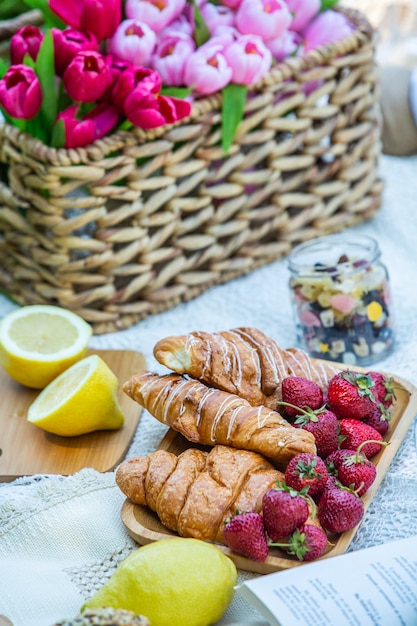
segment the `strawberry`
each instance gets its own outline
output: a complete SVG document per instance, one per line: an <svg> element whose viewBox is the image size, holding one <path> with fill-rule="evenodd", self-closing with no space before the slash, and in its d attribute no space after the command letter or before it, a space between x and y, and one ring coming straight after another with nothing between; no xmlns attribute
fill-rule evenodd
<svg viewBox="0 0 417 626"><path fill-rule="evenodd" d="M393 404L395 400L395 394L394 389L400 387L396 387L392 378L385 375L381 373L373 371L369 371L367 374L374 382L373 394L377 403L381 403L388 410Z"/></svg>
<svg viewBox="0 0 417 626"><path fill-rule="evenodd" d="M277 541L289 535L298 527L305 523L309 515L309 507L304 496L295 490L290 488L285 483L275 488L270 489L263 495L262 509L264 525L267 534L272 541Z"/></svg>
<svg viewBox="0 0 417 626"><path fill-rule="evenodd" d="M362 500L350 490L343 488L339 489L329 489L325 491L320 499L318 507L318 518L325 531L332 533L340 533L353 528L362 520L364 513L364 506Z"/></svg>
<svg viewBox="0 0 417 626"><path fill-rule="evenodd" d="M391 415L389 411L385 408L383 404L378 404L374 406L374 407L372 412L363 418L362 422L371 426L377 430L382 436L387 432L389 427L389 423L391 419Z"/></svg>
<svg viewBox="0 0 417 626"><path fill-rule="evenodd" d="M371 426L355 419L343 419L339 422L341 441L340 445L341 449L350 449L357 450L362 443L367 442L361 449L363 454L364 454L369 458L371 458L380 451L382 445L386 445L381 434Z"/></svg>
<svg viewBox="0 0 417 626"><path fill-rule="evenodd" d="M376 466L365 455L360 452L361 448L367 443L364 443L352 454L345 456L340 465L337 471L337 475L340 482L345 486L350 488L359 496L363 496L373 483L376 477Z"/></svg>
<svg viewBox="0 0 417 626"><path fill-rule="evenodd" d="M283 402L293 406L285 406L285 412L290 418L299 415L298 408L308 407L314 410L322 406L324 402L322 390L318 384L308 379L295 376L287 376L282 381L282 398Z"/></svg>
<svg viewBox="0 0 417 626"><path fill-rule="evenodd" d="M356 453L356 450L350 449L352 450L346 449L338 449L326 457L325 462L327 468L330 475L334 475L337 476L337 471L343 461L345 457Z"/></svg>
<svg viewBox="0 0 417 626"><path fill-rule="evenodd" d="M320 557L326 550L328 543L328 539L324 530L317 526L312 524L304 524L299 528L295 529L287 544L276 544L272 543L269 545L276 545L285 549L289 554L294 555L301 561L311 561Z"/></svg>
<svg viewBox="0 0 417 626"><path fill-rule="evenodd" d="M225 525L223 533L225 544L233 550L242 554L253 560L262 562L267 558L269 550L264 528L262 516L258 513L253 511L237 514Z"/></svg>
<svg viewBox="0 0 417 626"><path fill-rule="evenodd" d="M374 382L370 376L352 372L348 370L336 374L329 382L327 394L328 405L332 411L336 414L339 419L350 418L361 419L371 412L375 404L375 399L372 393L372 389Z"/></svg>
<svg viewBox="0 0 417 626"><path fill-rule="evenodd" d="M324 461L317 455L310 453L300 453L292 458L287 465L284 476L287 485L298 491L305 490L308 486L308 495L313 496L322 492L326 484L328 477L328 472Z"/></svg>
<svg viewBox="0 0 417 626"><path fill-rule="evenodd" d="M295 427L304 429L312 433L315 438L317 453L321 458L326 458L332 452L338 448L339 424L336 415L328 409L323 408L315 411L309 410L305 411L297 417L294 423Z"/></svg>

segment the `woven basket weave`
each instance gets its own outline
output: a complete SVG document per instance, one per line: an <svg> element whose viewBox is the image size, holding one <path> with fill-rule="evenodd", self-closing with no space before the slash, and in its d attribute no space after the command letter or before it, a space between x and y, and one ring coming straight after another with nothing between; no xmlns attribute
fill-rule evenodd
<svg viewBox="0 0 417 626"><path fill-rule="evenodd" d="M226 157L219 146L221 97L218 93L195 103L190 118L170 127L145 132L139 129L116 133L82 149L55 150L7 125L0 126L0 284L19 304L52 303L73 310L91 323L95 334L126 328L148 315L159 312L198 295L211 286L228 281L287 254L299 242L340 230L372 217L380 206L383 185L378 177L380 134L378 78L372 28L360 12L344 10L357 29L346 39L277 65L251 93L234 144Z"/></svg>

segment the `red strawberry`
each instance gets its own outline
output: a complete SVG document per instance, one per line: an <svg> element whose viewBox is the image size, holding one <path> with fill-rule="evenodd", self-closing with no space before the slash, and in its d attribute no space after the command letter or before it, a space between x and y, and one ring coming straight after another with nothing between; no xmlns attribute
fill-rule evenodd
<svg viewBox="0 0 417 626"><path fill-rule="evenodd" d="M298 492L284 484L278 487L269 489L263 496L262 507L264 526L268 535L272 541L277 541L289 535L298 527L305 523L309 515L309 508L305 497Z"/></svg>
<svg viewBox="0 0 417 626"><path fill-rule="evenodd" d="M362 422L371 426L377 430L382 436L387 432L389 427L389 423L391 419L391 415L389 411L385 408L383 404L379 404L374 406L373 410L370 414L363 418Z"/></svg>
<svg viewBox="0 0 417 626"><path fill-rule="evenodd" d="M365 455L360 452L361 446L359 446L358 450L352 454L348 455L344 458L337 471L338 479L344 486L352 489L359 496L363 496L376 479L376 467ZM363 446L368 444L362 444Z"/></svg>
<svg viewBox="0 0 417 626"><path fill-rule="evenodd" d="M225 542L231 549L244 555L253 560L262 562L267 558L269 549L264 529L262 515L252 511L235 515L225 526L223 533Z"/></svg>
<svg viewBox="0 0 417 626"><path fill-rule="evenodd" d="M340 447L343 449L350 449L357 450L361 444L368 442L361 449L362 453L371 458L380 451L382 445L386 445L381 434L371 426L355 419L344 419L339 422L341 440Z"/></svg>
<svg viewBox="0 0 417 626"><path fill-rule="evenodd" d="M370 376L352 372L348 370L337 374L329 382L327 396L328 403L331 410L336 414L339 419L350 418L361 419L371 412L375 404L375 400L372 391L374 383Z"/></svg>
<svg viewBox="0 0 417 626"><path fill-rule="evenodd" d="M356 450L340 449L333 452L325 459L325 463L327 468L330 475L337 475L337 471L343 461L345 457L356 453Z"/></svg>
<svg viewBox="0 0 417 626"><path fill-rule="evenodd" d="M288 416L293 417L299 415L297 407L301 408L308 407L314 410L324 405L322 390L318 384L308 379L294 376L288 376L282 380L282 399L283 403L287 403L294 406L285 406L285 411Z"/></svg>
<svg viewBox="0 0 417 626"><path fill-rule="evenodd" d="M373 394L377 403L381 403L385 408L389 409L392 405L395 399L395 395L394 391L395 387L393 379L381 373L373 371L366 373L374 382Z"/></svg>
<svg viewBox="0 0 417 626"><path fill-rule="evenodd" d="M295 530L286 544L276 544L272 543L269 545L276 545L285 549L288 554L294 555L301 561L311 561L320 557L326 550L328 543L328 539L326 534L322 528L312 524L305 524Z"/></svg>
<svg viewBox="0 0 417 626"><path fill-rule="evenodd" d="M301 453L292 458L287 465L284 476L287 485L298 491L305 490L308 486L308 495L313 496L322 492L326 484L328 477L328 472L324 461L317 455L310 453Z"/></svg>
<svg viewBox="0 0 417 626"><path fill-rule="evenodd" d="M362 520L364 513L364 506L362 500L350 490L337 489L329 489L325 491L320 499L318 507L318 517L321 524L325 531L332 533L340 533L353 528Z"/></svg>
<svg viewBox="0 0 417 626"><path fill-rule="evenodd" d="M317 453L321 458L326 458L332 452L338 449L339 422L335 414L331 411L323 408L315 411L309 410L298 416L294 423L295 427L304 429L312 433L315 438Z"/></svg>

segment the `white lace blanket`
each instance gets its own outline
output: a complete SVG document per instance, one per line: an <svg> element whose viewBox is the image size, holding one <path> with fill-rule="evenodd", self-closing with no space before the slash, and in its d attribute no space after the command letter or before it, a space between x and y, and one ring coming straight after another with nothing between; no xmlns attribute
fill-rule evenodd
<svg viewBox="0 0 417 626"><path fill-rule="evenodd" d="M75 616L85 599L109 577L119 562L137 546L125 530L120 519L120 509L124 498L115 486L113 473L100 474L90 469L86 469L71 477L41 476L21 478L9 484L0 485L0 613L8 616L16 626L50 626L59 618ZM92 347L106 349L137 349L145 354L149 369L160 370L152 355L152 349L157 340L169 334L182 334L196 329L221 330L243 325L258 327L285 347L295 345L295 331L287 288L288 270L284 259L225 285L214 288L199 297L172 310L144 320L126 331L92 338ZM351 230L374 236L379 242L384 260L389 269L396 315L397 337L395 349L389 357L378 364L378 369L392 372L417 385L417 158L382 157L381 172L387 183L383 207L373 220ZM414 534L417 508L416 443L411 427L350 548L354 550ZM128 456L154 451L166 429L145 412ZM260 616L244 600L236 598L219 624L261 622ZM0 316L15 307L3 297L0 301ZM240 579L250 575L240 572Z"/></svg>

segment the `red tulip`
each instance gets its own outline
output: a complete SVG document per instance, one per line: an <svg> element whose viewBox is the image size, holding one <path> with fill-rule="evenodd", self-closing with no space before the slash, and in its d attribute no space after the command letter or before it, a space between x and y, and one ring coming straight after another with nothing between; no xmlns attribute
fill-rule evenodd
<svg viewBox="0 0 417 626"><path fill-rule="evenodd" d="M144 97L150 93L155 94L159 94L162 86L162 82L159 74L153 70L146 68L132 66L120 74L113 89L112 96L113 102L120 114L125 115L125 103L127 98L134 92L139 93Z"/></svg>
<svg viewBox="0 0 417 626"><path fill-rule="evenodd" d="M105 91L101 97L101 101L102 100L113 102L112 93L113 87L116 83L120 75L126 70L138 69L136 66L136 68L128 61L123 60L116 57L110 54L109 54L104 57L106 63L109 67L111 72L113 81L109 88Z"/></svg>
<svg viewBox="0 0 417 626"><path fill-rule="evenodd" d="M84 0L81 16L81 29L90 31L96 36L99 41L109 38L113 35L120 23L122 18L122 13L121 0Z"/></svg>
<svg viewBox="0 0 417 626"><path fill-rule="evenodd" d="M155 95L150 93L144 98L140 98L140 94L134 92L126 99L125 106L125 114L128 120L134 125L144 129L152 129L167 124L173 123L188 116L191 110L191 104L184 100L166 96Z"/></svg>
<svg viewBox="0 0 417 626"><path fill-rule="evenodd" d="M78 53L71 62L65 71L63 77L63 83L68 94L74 101L88 103L96 102L100 98L113 82L112 74L109 67L106 63L104 58L100 53L93 51L84 51Z"/></svg>
<svg viewBox="0 0 417 626"><path fill-rule="evenodd" d="M119 117L116 110L112 105L101 103L80 119L76 118L78 107L74 104L58 114L57 120L63 120L65 128L65 148L72 148L81 147L87 145L111 132L118 122Z"/></svg>
<svg viewBox="0 0 417 626"><path fill-rule="evenodd" d="M36 60L40 46L44 36L42 32L37 26L28 25L19 29L12 37L10 43L10 55L11 63L15 65L23 63L24 56L27 54L34 60Z"/></svg>
<svg viewBox="0 0 417 626"><path fill-rule="evenodd" d="M49 7L58 17L71 27L93 33L99 41L111 37L114 33L122 18L121 0L49 0Z"/></svg>
<svg viewBox="0 0 417 626"><path fill-rule="evenodd" d="M94 51L98 51L98 43L94 35L90 33L85 33L76 29L70 28L63 30L52 28L51 31L53 36L54 46L55 70L57 75L61 77L70 63L78 53L87 50Z"/></svg>
<svg viewBox="0 0 417 626"><path fill-rule="evenodd" d="M34 117L38 112L42 102L42 92L39 81L33 69L25 65L20 64L11 66L0 81L0 104L8 115L15 118L28 120Z"/></svg>

